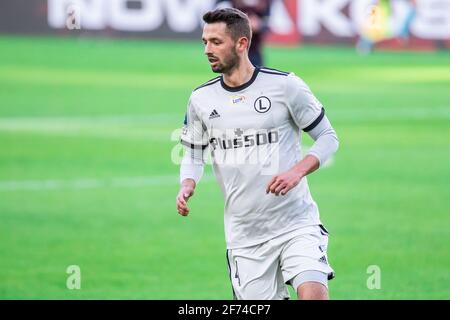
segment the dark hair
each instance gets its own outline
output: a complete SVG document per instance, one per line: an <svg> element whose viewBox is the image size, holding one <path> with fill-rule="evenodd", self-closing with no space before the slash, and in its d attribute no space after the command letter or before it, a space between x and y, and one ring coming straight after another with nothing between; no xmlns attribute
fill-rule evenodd
<svg viewBox="0 0 450 320"><path fill-rule="evenodd" d="M248 17L245 13L237 9L233 8L225 8L223 9L219 9L212 11L210 11L203 15L204 22L210 24L210 23L223 22L225 23L230 33L232 38L236 41L241 37L246 37L249 41L249 45L251 40L252 34Z"/></svg>

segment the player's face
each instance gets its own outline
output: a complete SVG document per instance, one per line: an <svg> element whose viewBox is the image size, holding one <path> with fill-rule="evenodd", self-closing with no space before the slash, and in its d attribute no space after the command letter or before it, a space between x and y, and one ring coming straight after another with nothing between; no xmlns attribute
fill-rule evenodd
<svg viewBox="0 0 450 320"><path fill-rule="evenodd" d="M208 58L212 71L216 73L228 73L238 65L239 61L239 57L236 48L236 43L226 29L226 25L223 21L218 23L205 24L203 31L202 39L205 46L205 54Z"/></svg>

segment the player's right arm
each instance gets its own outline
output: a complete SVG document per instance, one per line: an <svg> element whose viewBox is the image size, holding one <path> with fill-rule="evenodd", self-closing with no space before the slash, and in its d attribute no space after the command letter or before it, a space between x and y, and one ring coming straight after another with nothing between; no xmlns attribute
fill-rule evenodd
<svg viewBox="0 0 450 320"><path fill-rule="evenodd" d="M207 144L207 137L205 128L195 108L192 97L191 97L189 101L183 129L181 137L181 144L183 145L185 152L180 167L180 189L176 199L176 204L178 213L183 216L187 216L189 213L189 209L187 206L187 201L194 193L195 188L202 176L205 162L205 156Z"/></svg>

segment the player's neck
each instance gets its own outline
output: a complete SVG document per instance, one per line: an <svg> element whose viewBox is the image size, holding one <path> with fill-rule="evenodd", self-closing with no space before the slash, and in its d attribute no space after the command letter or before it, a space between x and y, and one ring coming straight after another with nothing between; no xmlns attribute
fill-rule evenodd
<svg viewBox="0 0 450 320"><path fill-rule="evenodd" d="M244 60L241 63L229 73L225 74L224 72L223 76L223 80L227 86L232 87L237 87L242 85L249 81L252 78L255 68L251 63L248 58Z"/></svg>

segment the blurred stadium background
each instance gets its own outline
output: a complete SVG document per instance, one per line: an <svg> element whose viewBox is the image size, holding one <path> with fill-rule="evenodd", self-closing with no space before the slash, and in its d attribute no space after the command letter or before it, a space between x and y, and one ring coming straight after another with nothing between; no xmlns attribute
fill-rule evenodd
<svg viewBox="0 0 450 320"><path fill-rule="evenodd" d="M178 136L190 91L213 76L204 57L200 37L202 13L214 6L214 1L186 0L109 1L93 0L8 0L0 3L0 299L232 299L231 289L227 274L223 228L223 199L209 167L191 202L191 215L185 219L176 214L175 199L178 188L178 166L171 161L172 152L176 153ZM272 5L270 28L264 52L267 66L297 73L306 81L325 106L341 140L341 147L330 166L310 176L310 186L321 211L322 220L331 232L329 258L337 277L330 284L330 295L335 299L450 299L450 293L450 164L450 2L446 0L417 0L417 13L409 28L410 37L407 43L392 36L376 44L376 49L371 55L359 55L355 49L364 13L372 1L330 0L275 0ZM81 290L68 290L66 269L72 265L80 266ZM406 1L393 1L392 29L405 16ZM371 265L381 269L381 289L368 289Z"/></svg>

